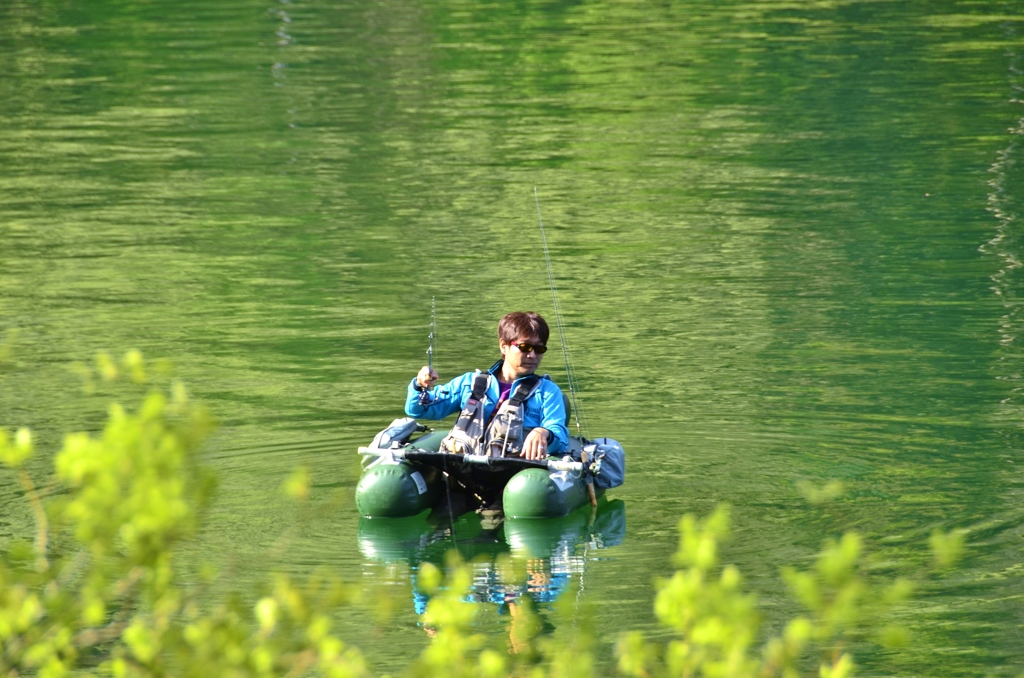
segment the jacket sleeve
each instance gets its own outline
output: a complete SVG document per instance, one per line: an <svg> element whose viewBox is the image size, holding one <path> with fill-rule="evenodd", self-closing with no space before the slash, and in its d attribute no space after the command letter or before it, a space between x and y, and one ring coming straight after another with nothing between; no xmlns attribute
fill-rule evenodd
<svg viewBox="0 0 1024 678"><path fill-rule="evenodd" d="M411 380L407 389L407 398L404 412L411 417L432 420L440 420L461 409L465 374L444 385L436 386L429 390L430 400L428 405L421 405L420 400L420 391L415 390L416 378Z"/></svg>
<svg viewBox="0 0 1024 678"><path fill-rule="evenodd" d="M553 436L548 446L548 454L556 454L562 452L568 447L568 431L565 425L567 414L564 404L561 390L552 382L548 382L550 386L544 392L542 421L540 426L552 432Z"/></svg>

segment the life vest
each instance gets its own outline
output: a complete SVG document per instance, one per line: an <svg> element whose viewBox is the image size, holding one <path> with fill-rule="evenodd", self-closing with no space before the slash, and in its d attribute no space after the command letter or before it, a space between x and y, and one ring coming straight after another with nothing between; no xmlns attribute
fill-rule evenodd
<svg viewBox="0 0 1024 678"><path fill-rule="evenodd" d="M448 436L441 442L440 450L451 453L485 455L494 457L513 456L521 453L523 443L524 403L540 385L541 378L533 375L519 379L508 400L503 401L490 422L486 422L484 400L492 375L477 370L473 377L471 395Z"/></svg>

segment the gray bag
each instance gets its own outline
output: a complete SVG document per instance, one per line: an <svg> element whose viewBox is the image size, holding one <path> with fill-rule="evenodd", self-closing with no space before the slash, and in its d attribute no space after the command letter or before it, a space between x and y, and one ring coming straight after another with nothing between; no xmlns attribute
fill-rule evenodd
<svg viewBox="0 0 1024 678"><path fill-rule="evenodd" d="M413 418L407 417L394 420L389 427L377 434L374 438L371 447L379 449L395 449L400 447L408 442L414 432L426 430L426 427L418 424Z"/></svg>
<svg viewBox="0 0 1024 678"><path fill-rule="evenodd" d="M585 447L589 459L594 460L595 464L594 484L599 488L607 489L616 487L624 483L625 465L624 450L618 441L608 438L597 438Z"/></svg>

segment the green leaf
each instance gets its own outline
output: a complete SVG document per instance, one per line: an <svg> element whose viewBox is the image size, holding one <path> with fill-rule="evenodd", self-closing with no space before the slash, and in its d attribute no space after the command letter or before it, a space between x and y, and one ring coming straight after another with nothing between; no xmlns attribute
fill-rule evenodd
<svg viewBox="0 0 1024 678"><path fill-rule="evenodd" d="M966 531L962 530L955 530L945 533L937 529L932 532L929 542L936 566L941 569L953 567L961 558L964 552Z"/></svg>
<svg viewBox="0 0 1024 678"><path fill-rule="evenodd" d="M292 473L284 482L282 486L282 491L288 496L296 500L304 500L308 498L310 483L310 475L307 467L298 467Z"/></svg>
<svg viewBox="0 0 1024 678"><path fill-rule="evenodd" d="M12 443L6 432L0 429L0 462L15 468L20 467L33 454L34 448L31 431L26 428L19 428Z"/></svg>

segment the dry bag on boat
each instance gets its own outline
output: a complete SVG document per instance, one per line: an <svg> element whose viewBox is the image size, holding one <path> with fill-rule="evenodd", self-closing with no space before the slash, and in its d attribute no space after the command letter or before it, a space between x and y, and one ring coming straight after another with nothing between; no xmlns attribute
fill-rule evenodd
<svg viewBox="0 0 1024 678"><path fill-rule="evenodd" d="M625 465L624 450L618 442L609 438L597 438L585 447L589 459L593 459L595 468L594 483L598 488L607 489L617 487L624 482Z"/></svg>
<svg viewBox="0 0 1024 678"><path fill-rule="evenodd" d="M426 427L418 424L413 418L407 417L394 420L389 427L379 433L375 436L371 447L381 449L396 449L408 442L414 432L426 430Z"/></svg>

